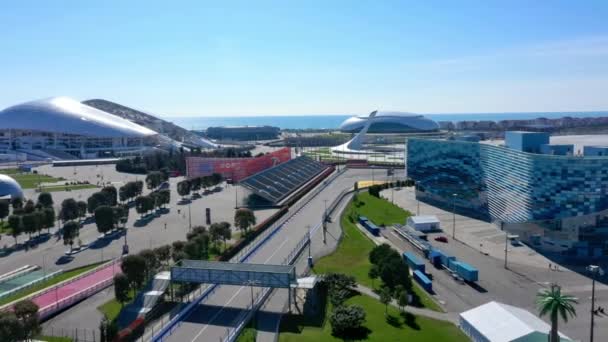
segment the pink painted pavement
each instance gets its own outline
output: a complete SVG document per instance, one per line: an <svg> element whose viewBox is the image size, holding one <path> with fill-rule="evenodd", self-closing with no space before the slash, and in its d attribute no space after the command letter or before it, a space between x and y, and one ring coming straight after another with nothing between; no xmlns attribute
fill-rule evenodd
<svg viewBox="0 0 608 342"><path fill-rule="evenodd" d="M52 307L58 303L67 299L81 295L85 292L111 280L116 273L121 273L120 262L115 263L112 263L94 272L72 282L61 285L55 290L51 290L32 298L32 301L38 305L40 311Z"/></svg>

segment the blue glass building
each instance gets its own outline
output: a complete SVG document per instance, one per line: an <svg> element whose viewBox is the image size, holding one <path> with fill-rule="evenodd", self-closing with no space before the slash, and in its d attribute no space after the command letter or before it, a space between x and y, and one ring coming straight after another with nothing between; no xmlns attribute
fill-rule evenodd
<svg viewBox="0 0 608 342"><path fill-rule="evenodd" d="M411 138L407 143L407 162L408 176L417 182L423 191L428 193L433 199L451 204L455 197L457 206L463 206L478 210L486 207L486 217L496 220L511 222L521 222L531 220L542 220L584 215L608 209L608 157L604 157L547 155L528 153L500 146L460 141L421 139ZM475 205L462 203L467 201L473 201Z"/></svg>
<svg viewBox="0 0 608 342"><path fill-rule="evenodd" d="M574 217L594 217L594 222L586 227L576 226L576 241L584 232L591 241L595 233L604 232L600 225L607 220L608 198L608 157L549 155L530 153L506 147L472 142L411 138L407 144L407 176L417 182L417 198L451 210L452 206L461 212L493 221L513 223L532 222L545 222L545 229L560 231L563 223ZM573 239L572 235L563 235L560 239ZM603 215L595 217L598 212Z"/></svg>

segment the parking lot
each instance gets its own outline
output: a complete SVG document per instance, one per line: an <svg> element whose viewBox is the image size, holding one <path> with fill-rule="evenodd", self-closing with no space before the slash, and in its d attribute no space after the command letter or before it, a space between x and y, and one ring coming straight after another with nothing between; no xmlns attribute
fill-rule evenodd
<svg viewBox="0 0 608 342"><path fill-rule="evenodd" d="M235 200L241 201L247 193L240 187L222 184L223 189L194 200L189 204L177 204L180 200L176 190L176 183L182 180L182 177L170 178L171 200L168 211L155 217L144 225L135 224L140 216L133 208L129 215L127 238L131 254L146 248L153 248L179 240L185 240L191 218L192 226L205 225L205 208L211 208L211 222L227 221L233 224ZM24 265L39 265L49 271L72 268L119 256L122 251L123 240L122 236L96 243L90 248L75 255L73 259L62 258L69 247L64 246L61 238L52 234L56 229L51 229L51 238L28 250L18 250L0 259L0 275ZM128 181L144 180L146 176L121 173L116 172L113 165L69 167L53 167L48 165L37 168L38 172L54 176L60 176L70 180L88 181L93 184L109 183L118 188ZM67 198L86 201L88 197L100 189L86 189L82 190L52 192L56 212L59 212L62 201ZM99 236L95 223L87 223L81 228L79 238L83 244L94 243ZM256 219L259 223L274 213L277 209L255 210ZM12 236L2 235L2 245L12 246L14 242ZM25 196L35 201L38 195L34 189L26 189ZM18 238L21 243L27 239L27 235L22 235ZM233 227L233 233L239 231ZM144 188L144 193L150 191Z"/></svg>
<svg viewBox="0 0 608 342"><path fill-rule="evenodd" d="M550 260L524 245L518 246L508 245L508 269L504 268L505 235L499 228L489 223L462 216L456 215L456 242L452 237L452 213L420 202L419 215L436 215L441 222L443 232L429 234L428 241L434 246L477 268L479 272L479 280L476 285L464 284L454 280L447 271L434 268L427 262L426 268L433 276L433 286L437 298L449 312L461 312L492 300L522 307L536 314L535 297L537 292L554 282L562 286L562 291L577 297L580 303L576 306L577 317L565 324L560 321L560 330L573 339L586 341L589 337L591 284L590 279L562 266L557 270L549 270ZM399 191L383 190L382 196L389 199L393 198L394 203L416 214L418 204L414 195L413 188L405 188ZM382 235L401 251L410 250L422 255L410 244L389 229L385 229ZM600 315L595 318L595 331L596 341L608 341L608 316ZM608 303L608 286L596 282L596 305L605 307ZM448 243L437 242L433 239L438 236L447 236Z"/></svg>

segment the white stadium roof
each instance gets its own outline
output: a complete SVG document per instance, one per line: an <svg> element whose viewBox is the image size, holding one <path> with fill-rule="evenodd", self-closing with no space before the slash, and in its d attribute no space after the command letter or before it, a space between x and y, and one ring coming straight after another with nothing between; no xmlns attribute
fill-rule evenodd
<svg viewBox="0 0 608 342"><path fill-rule="evenodd" d="M115 115L88 106L68 97L56 97L48 99L33 101L13 106L0 111L0 130L14 129L19 130L27 130L80 135L84 136L112 138L117 137L144 137L157 134L156 132Z"/></svg>

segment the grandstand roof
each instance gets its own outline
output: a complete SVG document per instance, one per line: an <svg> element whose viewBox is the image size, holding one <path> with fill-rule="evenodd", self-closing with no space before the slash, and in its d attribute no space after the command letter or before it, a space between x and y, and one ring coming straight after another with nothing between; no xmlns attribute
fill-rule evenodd
<svg viewBox="0 0 608 342"><path fill-rule="evenodd" d="M115 115L100 110L86 105L67 97L55 97L48 99L33 101L13 106L0 111L0 130L14 129L19 130L27 130L79 135L93 137L143 137L157 134L156 132Z"/></svg>
<svg viewBox="0 0 608 342"><path fill-rule="evenodd" d="M304 156L291 160L248 177L239 183L271 202L276 204L287 197L296 190L322 172L327 168L327 166Z"/></svg>

